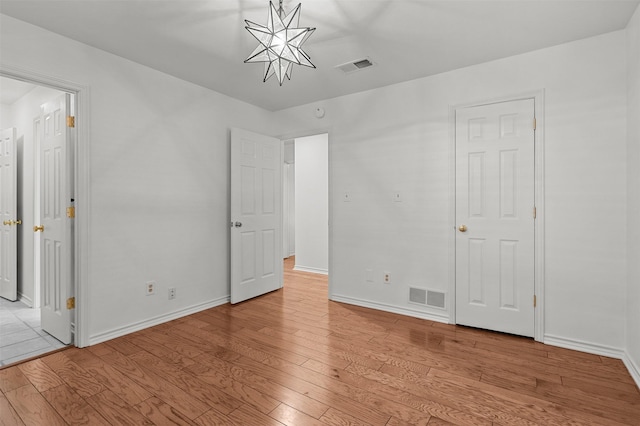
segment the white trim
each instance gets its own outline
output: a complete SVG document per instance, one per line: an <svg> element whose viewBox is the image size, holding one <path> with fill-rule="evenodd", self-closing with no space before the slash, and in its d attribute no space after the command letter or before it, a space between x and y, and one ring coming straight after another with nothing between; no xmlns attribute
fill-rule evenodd
<svg viewBox="0 0 640 426"><path fill-rule="evenodd" d="M456 151L455 146L456 110L459 106L450 105L449 108L449 172L449 207L447 229L450 230L448 241L448 293L450 296L447 304L449 309L449 324L456 324L456 248L455 244L456 238L456 212L455 208L456 204Z"/></svg>
<svg viewBox="0 0 640 426"><path fill-rule="evenodd" d="M333 270L333 243L334 239L333 220L334 214L333 191L332 156L332 136L333 128L330 126L320 126L316 128L310 127L310 130L292 132L281 135L277 137L282 140L287 140L322 134L327 134L328 154L328 214L329 218L328 229L328 271ZM334 288L333 274L328 273L328 299L330 299Z"/></svg>
<svg viewBox="0 0 640 426"><path fill-rule="evenodd" d="M295 162L286 162L286 158L283 165L283 171L282 175L283 179L283 258L287 258L295 255L295 241L291 241L295 239L295 210L294 206L295 198L294 190L295 170ZM283 157L286 153L287 147L295 148L295 139L283 140Z"/></svg>
<svg viewBox="0 0 640 426"><path fill-rule="evenodd" d="M228 303L230 299L229 295L220 298L190 306L186 308L166 314L161 315L145 320L130 324L126 326L120 327L94 335L89 337L89 345L94 345L151 327L190 315Z"/></svg>
<svg viewBox="0 0 640 426"><path fill-rule="evenodd" d="M545 335L543 342L545 344L597 355L620 359L622 360L630 375L640 390L640 368L633 360L627 351L621 348L617 348L574 339L567 338L551 335Z"/></svg>
<svg viewBox="0 0 640 426"><path fill-rule="evenodd" d="M6 77L52 88L75 95L76 111L76 134L77 138L75 162L75 204L76 208L74 262L75 267L74 294L76 302L74 345L81 347L89 345L88 310L88 295L90 287L88 283L90 258L90 201L90 154L90 87L36 71L13 66L5 63L0 63L0 75Z"/></svg>
<svg viewBox="0 0 640 426"><path fill-rule="evenodd" d="M327 130L328 168L328 270L333 270L334 260L333 248L334 234L333 223L334 211L333 192L334 194L333 184L334 186L332 168L332 153L331 132ZM328 274L328 283L327 298L330 299L335 287L333 274Z"/></svg>
<svg viewBox="0 0 640 426"><path fill-rule="evenodd" d="M33 161L32 165L34 189L33 194L34 198L33 203L33 215L34 223L40 223L41 193L40 168L41 160L40 150L41 146L43 119L42 114L38 114L33 120L33 138L32 140L34 151ZM34 252L33 250L34 298L34 307L40 308L41 292L41 238L34 232L32 236Z"/></svg>
<svg viewBox="0 0 640 426"><path fill-rule="evenodd" d="M596 344L590 342L547 334L544 337L543 343L549 345L582 352L619 359L623 359L624 355L624 349Z"/></svg>
<svg viewBox="0 0 640 426"><path fill-rule="evenodd" d="M630 374L634 380L640 390L640 367L633 360L627 351L625 351L622 359L624 363Z"/></svg>
<svg viewBox="0 0 640 426"><path fill-rule="evenodd" d="M535 272L534 293L537 297L537 305L534 311L534 340L543 342L544 334L544 325L545 251L544 231L545 227L544 202L545 197L544 172L544 89L540 89L509 96L504 96L491 99L449 105L449 214L448 227L451 231L448 241L449 259L449 281L448 285L450 297L448 305L450 314L449 320L452 325L456 323L456 312L455 305L456 301L455 240L455 180L456 176L455 163L455 124L456 110L464 108L525 99L533 99L534 103L536 122L536 129L534 133L535 153L535 203L537 210L537 217L535 223Z"/></svg>
<svg viewBox="0 0 640 426"><path fill-rule="evenodd" d="M537 305L534 311L534 340L541 341L544 337L544 328L545 276L545 169L544 165L545 153L545 139L544 135L545 125L545 113L544 109L545 101L545 94L544 89L533 92L536 122L535 139L535 201L537 217L535 221L535 272L534 293L536 296Z"/></svg>
<svg viewBox="0 0 640 426"><path fill-rule="evenodd" d="M328 275L328 270L319 268L309 267L297 265L295 265L293 269L293 270L297 271L313 273L319 274Z"/></svg>
<svg viewBox="0 0 640 426"><path fill-rule="evenodd" d="M427 312L420 310L409 309L409 308L392 305L360 299L352 298L348 296L336 295L331 295L330 300L337 302L378 310L431 321L442 323L449 323L449 315Z"/></svg>
<svg viewBox="0 0 640 426"><path fill-rule="evenodd" d="M289 208L290 201L289 180L290 173L291 171L289 165L285 162L282 166L282 198L283 202L282 215L282 228L283 232L282 245L282 256L284 260L289 256L290 221ZM285 141L282 148L284 154L287 145Z"/></svg>
<svg viewBox="0 0 640 426"><path fill-rule="evenodd" d="M22 293L19 293L18 296L18 300L26 305L30 308L34 308L34 304L32 299Z"/></svg>

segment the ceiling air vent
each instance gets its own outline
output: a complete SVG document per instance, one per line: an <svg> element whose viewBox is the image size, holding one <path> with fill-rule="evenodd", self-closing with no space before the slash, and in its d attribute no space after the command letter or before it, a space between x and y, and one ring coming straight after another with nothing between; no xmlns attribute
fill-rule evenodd
<svg viewBox="0 0 640 426"><path fill-rule="evenodd" d="M342 71L346 74L348 74L370 67L374 65L372 61L368 58L363 58L340 65L334 67Z"/></svg>

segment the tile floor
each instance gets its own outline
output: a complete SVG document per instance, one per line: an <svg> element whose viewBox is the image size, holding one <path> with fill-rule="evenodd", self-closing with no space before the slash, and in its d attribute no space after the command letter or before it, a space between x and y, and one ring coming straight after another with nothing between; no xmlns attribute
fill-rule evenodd
<svg viewBox="0 0 640 426"><path fill-rule="evenodd" d="M66 346L41 329L40 324L40 310L30 308L22 302L12 302L0 297L0 367L55 350Z"/></svg>

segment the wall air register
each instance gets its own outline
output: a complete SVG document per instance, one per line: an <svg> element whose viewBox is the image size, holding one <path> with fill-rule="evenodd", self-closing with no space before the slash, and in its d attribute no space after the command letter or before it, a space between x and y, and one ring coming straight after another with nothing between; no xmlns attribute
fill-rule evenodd
<svg viewBox="0 0 640 426"><path fill-rule="evenodd" d="M409 287L409 302L428 306L441 309L445 309L445 293L421 288Z"/></svg>

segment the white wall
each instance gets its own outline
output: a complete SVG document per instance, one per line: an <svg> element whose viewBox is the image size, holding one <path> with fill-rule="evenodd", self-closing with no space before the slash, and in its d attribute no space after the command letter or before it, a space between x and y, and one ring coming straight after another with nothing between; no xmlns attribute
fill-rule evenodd
<svg viewBox="0 0 640 426"><path fill-rule="evenodd" d="M41 105L63 94L63 92L44 87L37 87L10 106L11 124L7 127L15 127L18 144L19 169L18 199L19 217L22 221L22 225L18 227L19 252L18 257L18 290L20 299L31 307L35 303L34 250L34 237L33 228L36 224L34 220L34 199L35 193L34 170L35 159L34 118L41 116Z"/></svg>
<svg viewBox="0 0 640 426"><path fill-rule="evenodd" d="M627 186L628 211L627 220L627 271L628 275L626 317L626 344L627 356L626 363L640 387L640 5L629 23L627 30L627 84L628 88L627 109Z"/></svg>
<svg viewBox="0 0 640 426"><path fill-rule="evenodd" d="M624 346L625 306L626 159L626 31L620 31L421 79L278 112L283 137L329 130L332 192L332 276L331 297L419 316L447 319L449 313L408 305L408 285L447 291L450 275L449 221L454 213L450 210L450 147L449 106L541 89L545 89L545 151L546 209L538 213L546 220L545 340L619 354ZM382 285L382 271L391 271L393 285ZM325 118L319 121L313 113L318 106L326 110ZM365 283L365 269L373 269L374 283ZM393 192L401 191L403 203L393 203ZM343 192L352 194L352 202L341 202Z"/></svg>
<svg viewBox="0 0 640 426"><path fill-rule="evenodd" d="M83 118L90 123L90 140L78 142L89 144L90 165L89 245L83 255L88 261L89 281L82 284L88 293L87 322L89 342L93 343L165 320L171 317L226 301L229 293L229 128L238 127L266 134L274 134L271 128L271 113L9 17L0 14L0 46L2 63L70 81L90 87L90 117ZM156 296L145 296L144 283L150 280L157 281ZM177 299L169 301L167 295L168 287L177 287Z"/></svg>
<svg viewBox="0 0 640 426"><path fill-rule="evenodd" d="M287 137L331 132L333 242L332 297L341 296L410 314L438 316L436 311L412 312L406 302L408 285L416 284L446 291L449 279L448 223L453 213L449 210L449 106L540 89L545 89L546 199L546 274L546 335L598 349L617 350L625 347L637 366L640 355L638 324L640 271L630 265L639 263L637 214L640 210L639 187L638 118L638 17L637 11L629 29L401 84L295 108L273 114L0 14L0 45L2 63L86 85L91 88L90 178L90 244L87 248L89 307L88 333L92 343L159 321L177 313L221 302L228 296L228 237L229 163L228 128L237 127ZM143 283L150 279L158 280L157 296L143 296ZM178 298L170 302L164 297L168 286L178 287ZM392 271L393 286L382 286L381 271ZM365 285L364 269L375 270L375 283ZM391 203L391 195L398 190L403 194L403 203ZM313 113L321 105L327 112L321 121ZM350 203L340 202L344 191L353 195Z"/></svg>
<svg viewBox="0 0 640 426"><path fill-rule="evenodd" d="M322 273L328 273L328 137L326 133L317 135L299 138L295 138L295 265L294 269L311 272Z"/></svg>
<svg viewBox="0 0 640 426"><path fill-rule="evenodd" d="M295 255L295 140L284 141L284 148L283 187L283 258L287 258L291 256Z"/></svg>
<svg viewBox="0 0 640 426"><path fill-rule="evenodd" d="M13 120L10 119L10 105L2 104L0 104L0 129L5 129L13 126L9 123Z"/></svg>

